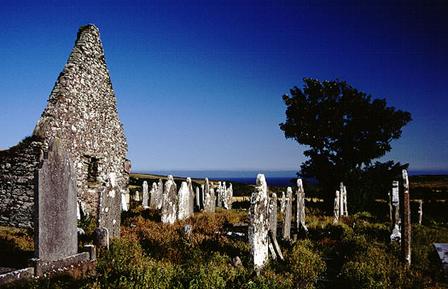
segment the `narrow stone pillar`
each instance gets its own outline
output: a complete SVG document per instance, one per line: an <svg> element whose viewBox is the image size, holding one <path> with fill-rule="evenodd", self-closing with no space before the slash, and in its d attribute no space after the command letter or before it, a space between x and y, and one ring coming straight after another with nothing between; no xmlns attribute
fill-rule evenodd
<svg viewBox="0 0 448 289"><path fill-rule="evenodd" d="M339 197L340 195L339 203L340 201L339 208L339 216L344 216L345 211L344 204L344 186L343 182L340 183L339 192Z"/></svg>
<svg viewBox="0 0 448 289"><path fill-rule="evenodd" d="M205 205L205 184L201 184L201 209L204 209Z"/></svg>
<svg viewBox="0 0 448 289"><path fill-rule="evenodd" d="M291 223L292 213L292 188L288 186L287 191L287 196L286 200L284 217L283 224L283 239L286 240L290 240Z"/></svg>
<svg viewBox="0 0 448 289"><path fill-rule="evenodd" d="M296 218L297 228L297 232L301 231L301 227L305 232L309 232L305 224L305 193L304 191L302 179L297 179L297 187L298 187L296 200L297 198L297 214Z"/></svg>
<svg viewBox="0 0 448 289"><path fill-rule="evenodd" d="M218 182L218 185L216 193L217 193L217 207L222 207L222 186L221 182Z"/></svg>
<svg viewBox="0 0 448 289"><path fill-rule="evenodd" d="M121 210L124 211L128 211L128 204L126 200L126 194L122 193L121 193Z"/></svg>
<svg viewBox="0 0 448 289"><path fill-rule="evenodd" d="M143 192L142 195L142 204L143 208L148 208L149 206L149 196L148 185L147 181L144 181L142 187Z"/></svg>
<svg viewBox="0 0 448 289"><path fill-rule="evenodd" d="M281 214L284 214L285 213L286 205L286 196L284 190L282 193L282 196L280 200L280 210Z"/></svg>
<svg viewBox="0 0 448 289"><path fill-rule="evenodd" d="M149 195L150 195L149 208L152 209L157 209L158 196L157 196L159 188L158 187L157 183L153 182L152 185Z"/></svg>
<svg viewBox="0 0 448 289"><path fill-rule="evenodd" d="M406 170L403 170L402 173L403 184L402 197L402 239L401 245L402 253L403 261L404 259L406 265L409 266L411 265L411 219L410 200L409 185L408 174Z"/></svg>
<svg viewBox="0 0 448 289"><path fill-rule="evenodd" d="M249 242L251 246L251 251L255 270L258 274L268 261L269 241L269 202L267 185L264 174L258 174L256 184L255 190L252 194L251 199L251 205L249 211L249 226L248 230Z"/></svg>
<svg viewBox="0 0 448 289"><path fill-rule="evenodd" d="M161 210L163 205L163 199L164 185L162 179L159 179L157 187L157 190L155 198L156 202L156 209Z"/></svg>
<svg viewBox="0 0 448 289"><path fill-rule="evenodd" d="M188 206L189 216L192 216L194 212L194 198L195 194L194 192L191 178L188 177L186 180L187 180L187 184L189 192L189 199Z"/></svg>
<svg viewBox="0 0 448 289"><path fill-rule="evenodd" d="M396 241L400 242L401 240L400 223L400 213L399 206L400 208L399 187L399 182L397 181L393 181L392 186L391 206L392 208L392 232L390 237L391 241Z"/></svg>
<svg viewBox="0 0 448 289"><path fill-rule="evenodd" d="M187 182L182 182L178 194L178 219L181 220L187 219L190 215L190 208L189 210L190 202L190 193L189 188Z"/></svg>
<svg viewBox="0 0 448 289"><path fill-rule="evenodd" d="M337 189L335 193L334 206L334 218L333 223L338 223L340 214L340 203L341 205L340 198L340 193Z"/></svg>
<svg viewBox="0 0 448 289"><path fill-rule="evenodd" d="M345 185L343 187L343 193L344 191L343 197L344 209L343 214L344 216L348 216L348 212L347 197L347 189Z"/></svg>
<svg viewBox="0 0 448 289"><path fill-rule="evenodd" d="M161 221L164 223L172 224L176 221L177 213L177 187L171 175L169 175L167 180L165 184L165 188L163 193L163 197L162 212Z"/></svg>
<svg viewBox="0 0 448 289"><path fill-rule="evenodd" d="M201 201L200 188L198 187L196 187L196 193L195 198L197 211L200 211L201 209Z"/></svg>
<svg viewBox="0 0 448 289"><path fill-rule="evenodd" d="M140 199L140 195L139 191L136 191L134 195L134 201L138 202L142 201Z"/></svg>
<svg viewBox="0 0 448 289"><path fill-rule="evenodd" d="M224 190L226 190L224 201L224 208L230 210L232 208L233 194L233 188L231 183L230 183L228 188Z"/></svg>
<svg viewBox="0 0 448 289"><path fill-rule="evenodd" d="M419 200L417 201L419 206L418 209L418 224L422 225L423 209L423 200Z"/></svg>

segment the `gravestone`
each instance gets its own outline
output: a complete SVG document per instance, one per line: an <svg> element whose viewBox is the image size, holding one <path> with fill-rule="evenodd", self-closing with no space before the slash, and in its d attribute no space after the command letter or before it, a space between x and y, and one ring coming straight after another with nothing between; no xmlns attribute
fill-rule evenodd
<svg viewBox="0 0 448 289"><path fill-rule="evenodd" d="M222 186L221 182L218 182L218 185L216 193L217 193L217 207L222 207Z"/></svg>
<svg viewBox="0 0 448 289"><path fill-rule="evenodd" d="M418 224L422 225L423 209L423 200L417 200L419 208L418 206Z"/></svg>
<svg viewBox="0 0 448 289"><path fill-rule="evenodd" d="M409 182L407 170L403 169L402 172L402 181L403 185L402 194L402 211L401 209L402 215L402 219L401 217L402 225L401 230L402 240L401 245L402 253L402 257L406 265L409 266L411 265L411 216L410 203Z"/></svg>
<svg viewBox="0 0 448 289"><path fill-rule="evenodd" d="M400 242L401 240L400 220L399 205L400 204L399 199L399 182L397 181L393 181L392 186L391 207L392 205L392 232L390 237L391 241L395 241Z"/></svg>
<svg viewBox="0 0 448 289"><path fill-rule="evenodd" d="M178 194L178 219L181 220L187 219L190 215L189 203L190 201L190 193L189 188L187 182L182 182Z"/></svg>
<svg viewBox="0 0 448 289"><path fill-rule="evenodd" d="M297 214L296 218L297 228L297 232L299 232L301 228L306 232L308 232L308 230L305 224L305 194L303 186L302 179L297 179L297 188L298 186L297 195Z"/></svg>
<svg viewBox="0 0 448 289"><path fill-rule="evenodd" d="M152 185L150 192L150 197L149 208L152 209L157 209L157 206L158 196L157 196L159 188L156 182L153 182Z"/></svg>
<svg viewBox="0 0 448 289"><path fill-rule="evenodd" d="M287 191L287 197L286 201L284 217L283 224L283 239L286 240L290 240L291 223L292 213L292 188L288 186Z"/></svg>
<svg viewBox="0 0 448 289"><path fill-rule="evenodd" d="M142 199L142 204L143 208L148 208L149 206L149 198L148 185L147 181L144 181L142 187L143 192Z"/></svg>
<svg viewBox="0 0 448 289"><path fill-rule="evenodd" d="M157 190L155 198L156 200L156 209L161 210L162 208L163 203L163 199L164 185L162 179L159 179L157 187Z"/></svg>
<svg viewBox="0 0 448 289"><path fill-rule="evenodd" d="M200 211L202 206L201 207L201 203L200 188L198 187L196 187L196 193L195 197L196 205L197 210Z"/></svg>
<svg viewBox="0 0 448 289"><path fill-rule="evenodd" d="M188 211L189 211L188 214L190 216L192 216L194 212L194 202L195 192L194 192L191 178L188 177L186 180L187 180L187 184L189 192L189 196Z"/></svg>
<svg viewBox="0 0 448 289"><path fill-rule="evenodd" d="M201 209L204 209L205 207L205 184L201 184L201 197L200 195L201 201Z"/></svg>
<svg viewBox="0 0 448 289"><path fill-rule="evenodd" d="M44 156L39 165L37 176L37 184L35 188L35 204L37 213L35 219L35 257L44 262L59 260L77 254L78 245L77 234L77 218L76 214L77 200L76 176L73 165L67 153L57 137L50 145L48 151Z"/></svg>
<svg viewBox="0 0 448 289"><path fill-rule="evenodd" d="M126 200L126 195L125 193L121 193L121 210L124 211L128 211L128 202Z"/></svg>
<svg viewBox="0 0 448 289"><path fill-rule="evenodd" d="M270 226L269 221L269 205L268 190L266 180L264 174L258 174L255 189L251 196L249 215L249 225L248 232L249 242L251 246L251 250L253 261L255 271L259 274L261 270L266 264L268 260L269 242L269 235L268 235Z"/></svg>
<svg viewBox="0 0 448 289"><path fill-rule="evenodd" d="M286 198L285 193L286 192L282 191L282 196L280 200L280 210L281 214L284 214L285 213L286 205Z"/></svg>
<svg viewBox="0 0 448 289"><path fill-rule="evenodd" d="M339 221L340 211L340 206L341 202L340 199L340 192L337 190L336 190L334 202L334 218L333 223L337 223Z"/></svg>
<svg viewBox="0 0 448 289"><path fill-rule="evenodd" d="M163 199L162 212L161 221L164 223L172 224L176 221L177 215L177 208L178 204L177 197L177 187L174 181L173 176L169 175L167 180L165 184L163 195Z"/></svg>
<svg viewBox="0 0 448 289"><path fill-rule="evenodd" d="M223 206L224 204L224 208L230 210L232 208L233 194L233 188L231 182L226 190L224 201Z"/></svg>

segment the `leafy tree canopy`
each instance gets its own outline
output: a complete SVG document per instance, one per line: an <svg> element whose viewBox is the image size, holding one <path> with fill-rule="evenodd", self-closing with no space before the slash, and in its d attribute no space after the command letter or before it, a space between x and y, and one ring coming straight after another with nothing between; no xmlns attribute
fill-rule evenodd
<svg viewBox="0 0 448 289"><path fill-rule="evenodd" d="M280 124L280 128L284 131L285 137L294 139L299 143L310 147L303 153L309 158L301 167L301 176L315 176L323 188L329 189L336 188L337 183L341 181L348 183L356 179L364 172L371 171L372 167L397 168L396 164L388 162L386 166L378 162L372 165L372 161L382 156L391 149L391 141L400 137L404 126L411 120L411 113L387 106L385 99L374 99L369 95L354 88L345 81L321 81L305 77L303 89L295 87L290 90L290 95L284 95L283 99L286 105L286 121Z"/></svg>

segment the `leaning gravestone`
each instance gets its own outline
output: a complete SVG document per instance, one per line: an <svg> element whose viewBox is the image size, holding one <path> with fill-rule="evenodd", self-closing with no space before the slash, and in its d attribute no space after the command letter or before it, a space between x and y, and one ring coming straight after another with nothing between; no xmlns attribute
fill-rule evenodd
<svg viewBox="0 0 448 289"><path fill-rule="evenodd" d="M258 274L268 261L269 241L269 235L268 235L270 227L269 220L269 203L268 190L266 180L264 174L258 174L255 189L251 197L251 205L249 211L249 225L248 232L249 242L251 246L251 251L255 270Z"/></svg>
<svg viewBox="0 0 448 289"><path fill-rule="evenodd" d="M298 188L297 193L297 217L296 215L297 231L299 231L301 227L305 232L308 232L308 230L305 223L305 194L303 186L302 179L297 179L297 184Z"/></svg>

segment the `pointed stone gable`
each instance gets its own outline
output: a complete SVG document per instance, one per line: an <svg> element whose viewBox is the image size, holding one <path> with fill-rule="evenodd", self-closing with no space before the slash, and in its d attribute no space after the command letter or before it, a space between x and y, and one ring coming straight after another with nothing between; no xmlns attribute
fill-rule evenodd
<svg viewBox="0 0 448 289"><path fill-rule="evenodd" d="M50 96L46 107L34 130L33 135L42 138L48 145L56 136L60 139L73 161L77 177L78 198L85 206L87 213L103 220L112 236L119 236L121 194L126 192L128 180L129 166L126 159L127 145L122 125L119 119L116 105L116 101L105 59L98 28L93 25L88 25L80 28L75 45L63 70L59 76ZM103 188L104 184L110 184L113 190Z"/></svg>

